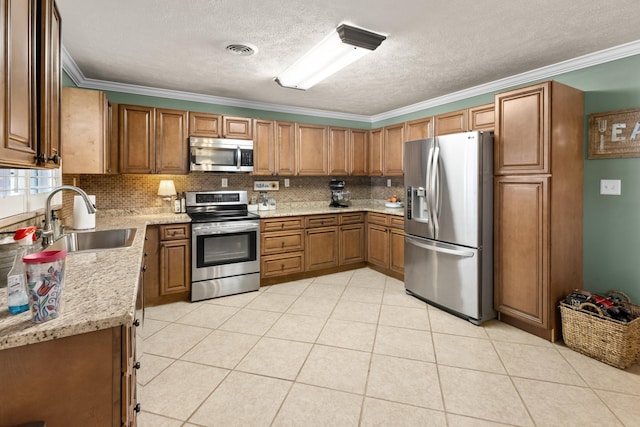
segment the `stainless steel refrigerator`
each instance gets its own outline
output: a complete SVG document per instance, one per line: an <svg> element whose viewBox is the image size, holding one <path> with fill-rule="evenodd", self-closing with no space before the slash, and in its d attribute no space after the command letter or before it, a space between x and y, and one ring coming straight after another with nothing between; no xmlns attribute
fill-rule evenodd
<svg viewBox="0 0 640 427"><path fill-rule="evenodd" d="M495 317L493 306L493 265L492 261L493 219L493 132L467 132L462 133L406 142L404 147L405 187L405 286L407 293L477 324Z"/></svg>

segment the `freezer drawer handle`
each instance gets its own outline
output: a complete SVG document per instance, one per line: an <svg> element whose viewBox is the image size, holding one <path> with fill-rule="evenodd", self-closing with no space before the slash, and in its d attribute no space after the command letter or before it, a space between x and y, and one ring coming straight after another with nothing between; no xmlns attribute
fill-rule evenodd
<svg viewBox="0 0 640 427"><path fill-rule="evenodd" d="M445 248L427 244L422 243L414 239L405 236L407 242L413 245L426 249L458 256L465 257L473 257L475 252L469 251L464 251Z"/></svg>

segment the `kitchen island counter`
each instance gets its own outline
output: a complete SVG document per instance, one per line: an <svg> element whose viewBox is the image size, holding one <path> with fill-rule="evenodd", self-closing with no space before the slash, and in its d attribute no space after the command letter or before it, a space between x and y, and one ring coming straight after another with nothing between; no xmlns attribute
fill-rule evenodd
<svg viewBox="0 0 640 427"><path fill-rule="evenodd" d="M132 213L124 215L97 215L96 230L102 230L122 228L135 228L137 232L131 247L97 251L71 252L66 256L63 288L62 311L59 317L39 324L32 323L30 311L16 315L10 315L7 309L7 288L0 288L0 350L61 338L132 323L135 311L135 306L140 277L146 226L148 225L190 222L190 218L185 214L166 213L146 215Z"/></svg>

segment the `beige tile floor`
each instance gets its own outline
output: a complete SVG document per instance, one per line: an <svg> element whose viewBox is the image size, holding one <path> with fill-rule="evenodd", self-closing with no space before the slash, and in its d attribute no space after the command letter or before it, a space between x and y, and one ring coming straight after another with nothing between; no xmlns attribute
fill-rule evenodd
<svg viewBox="0 0 640 427"><path fill-rule="evenodd" d="M146 320L141 333L143 353L139 377L142 411L138 423L144 427L181 426L433 426L640 426L640 364L622 371L496 321L478 327L406 295L401 282L366 268L353 271L266 287L255 292L194 303L178 303L146 309Z"/></svg>

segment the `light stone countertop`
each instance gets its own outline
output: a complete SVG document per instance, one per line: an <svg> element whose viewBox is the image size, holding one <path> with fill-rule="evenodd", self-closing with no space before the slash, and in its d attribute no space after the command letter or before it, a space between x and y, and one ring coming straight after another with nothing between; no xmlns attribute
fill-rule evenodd
<svg viewBox="0 0 640 427"><path fill-rule="evenodd" d="M131 247L91 252L70 253L66 256L63 289L63 307L60 317L38 324L32 322L30 311L16 315L10 315L7 309L7 295L6 288L0 289L0 350L124 325L133 321L137 291L142 261L146 225L190 222L190 218L185 214L162 214L144 215L98 216L96 221L97 229L136 228L136 236Z"/></svg>
<svg viewBox="0 0 640 427"><path fill-rule="evenodd" d="M146 226L154 225L191 222L187 214L159 213L141 213L134 210L99 213L96 220L96 230L124 228L137 228L136 235L132 246L118 249L69 253L65 262L65 274L63 286L63 308L59 317L39 324L32 323L30 311L16 315L10 315L7 309L7 288L0 289L0 350L124 325L133 321L142 260ZM354 201L349 208L330 208L326 202L297 203L281 203L277 210L255 212L262 218L366 211L403 216L405 211L401 208L386 208L382 201Z"/></svg>

